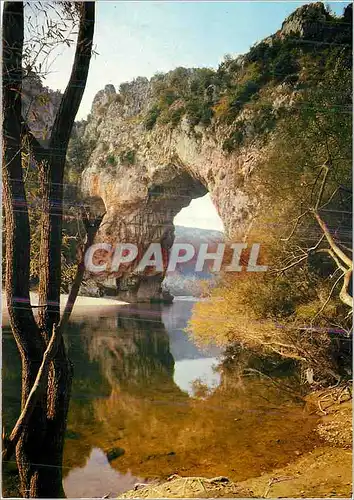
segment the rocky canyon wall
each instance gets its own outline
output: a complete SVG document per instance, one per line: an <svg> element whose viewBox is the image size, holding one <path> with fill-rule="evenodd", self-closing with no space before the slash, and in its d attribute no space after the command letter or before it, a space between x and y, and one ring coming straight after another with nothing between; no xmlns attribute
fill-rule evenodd
<svg viewBox="0 0 354 500"><path fill-rule="evenodd" d="M352 14L346 9L343 22L328 30L332 18L321 3L300 7L283 24L279 31L251 49L249 54L233 59L225 59L217 71L179 68L165 75L157 75L150 80L143 77L122 85L117 92L113 85L108 85L96 95L84 132L83 139L89 150L88 164L82 174L81 190L85 196L103 200L106 213L97 239L114 245L118 242L136 243L142 251L152 242L160 242L167 253L173 241L175 215L193 199L204 195L208 192L224 224L227 236L239 241L244 238L258 210L262 210L262 201L256 189L251 192L247 189L248 181L259 164L264 161L272 146L272 138L280 118L294 106L306 87L307 62L312 56L308 49L304 50L305 41L335 43L340 37L347 36L345 19ZM132 265L121 270L120 276L105 276L104 282L126 298L141 300L162 298L161 283L164 273L148 275L134 274Z"/></svg>

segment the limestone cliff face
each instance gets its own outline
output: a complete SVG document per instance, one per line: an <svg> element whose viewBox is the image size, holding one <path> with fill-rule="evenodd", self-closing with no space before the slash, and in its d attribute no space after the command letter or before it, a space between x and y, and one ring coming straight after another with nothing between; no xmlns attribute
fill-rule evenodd
<svg viewBox="0 0 354 500"><path fill-rule="evenodd" d="M22 106L22 113L26 120L33 134L40 142L43 146L47 145L55 118L56 113L60 105L62 94L58 91L54 91L44 86L39 78L32 74L23 79Z"/></svg>
<svg viewBox="0 0 354 500"><path fill-rule="evenodd" d="M113 244L120 241L137 243L143 251L152 242L162 242L167 253L173 241L173 217L194 198L202 196L208 192L223 222L228 236L241 239L245 235L262 203L258 193L247 189L248 180L260 161L264 161L272 145L272 133L276 129L279 116L293 106L302 91L305 72L300 45L301 37L310 37L315 41L327 37L331 42L346 29L345 23L336 25L336 30L328 31L329 15L321 3L301 7L285 20L279 31L251 50L249 54L223 63L216 72L181 68L166 75L157 75L151 79L140 78L120 86L118 93L112 85L108 85L96 95L83 137L90 150L89 162L82 174L82 190L85 196L102 198L107 212L97 239ZM112 277L110 284L119 288L128 278L130 284L123 287L126 293L141 299L161 296L160 285L164 274L152 277L132 275L132 267L127 267L118 279ZM295 39L296 57L285 52L282 44Z"/></svg>
<svg viewBox="0 0 354 500"><path fill-rule="evenodd" d="M242 185L259 158L259 146L255 145L230 156L221 149L229 128L214 126L209 127L197 126L191 129L188 119L184 117L176 128L157 124L151 132L145 128L142 117L150 107L151 83L146 79L140 78L130 84L130 95L123 97L119 94L101 92L94 101L91 118L85 132L87 138L95 137L97 145L90 158L90 164L83 173L82 190L89 195L102 197L107 210L106 221L115 224L128 214L134 216L138 215L143 217L143 222L152 226L155 222L165 225L171 222L174 216L193 199L209 192L228 232L245 228L251 211L254 207L251 200L243 194ZM101 113L98 106L97 98L107 103ZM145 99L140 99L143 93Z"/></svg>
<svg viewBox="0 0 354 500"><path fill-rule="evenodd" d="M242 188L262 153L261 146L256 143L235 154L226 154L221 148L229 129L216 126L209 127L197 126L191 129L187 118L183 118L178 126L172 128L158 123L152 131L146 130L141 118L150 106L151 83L145 79L137 79L129 88L130 94L124 98L108 89L100 93L93 103L92 114L85 132L85 139L90 140L94 137L97 145L91 155L89 166L83 171L81 188L85 195L102 198L107 212L98 239L114 244L119 241L137 243L144 248L152 242L161 241L168 251L173 241L173 219L182 208L189 205L190 201L209 192L228 234L243 235L257 206L257 200L248 198ZM159 294L160 276L152 290L145 285L137 290L138 298ZM100 112L100 105L105 107Z"/></svg>

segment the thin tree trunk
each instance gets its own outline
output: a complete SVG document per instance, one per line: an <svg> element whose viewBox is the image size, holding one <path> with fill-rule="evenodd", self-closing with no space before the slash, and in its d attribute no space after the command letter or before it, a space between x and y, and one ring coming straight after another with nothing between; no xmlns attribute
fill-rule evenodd
<svg viewBox="0 0 354 500"><path fill-rule="evenodd" d="M54 123L49 146L50 154L47 162L42 162L43 174L43 210L40 267L39 305L45 306L39 309L39 324L48 342L54 326L60 322L61 260L63 207L63 188L64 170L67 147L76 115L85 89L92 48L94 25L94 2L84 2L81 6L82 11L75 58L70 79L63 97ZM44 442L45 454L43 462L51 466L46 468L45 474L38 483L38 491L30 492L39 496L62 496L62 465L64 441L72 380L72 366L67 354L62 336L61 336L57 352L50 366L47 393L47 431Z"/></svg>
<svg viewBox="0 0 354 500"><path fill-rule="evenodd" d="M63 186L64 170L67 148L75 118L80 105L85 88L87 79L92 49L95 13L94 2L83 2L75 57L71 75L54 122L50 140L48 161L42 163L43 173L42 180L43 195L42 238L41 242L39 299L42 306L39 313L39 322L44 331L50 336L54 323L59 324L60 311L61 261L63 205Z"/></svg>
<svg viewBox="0 0 354 500"><path fill-rule="evenodd" d="M31 310L29 291L30 233L27 203L22 175L21 152L21 102L22 80L23 18L23 2L8 2L3 5L3 57L4 61L3 84L3 124L4 136L3 185L6 227L6 294L11 326L22 359L22 406L24 405L35 380L44 350L44 343ZM45 392L39 404L35 409L32 416L37 425L33 426L31 437L21 436L16 452L19 466L19 472L23 490L29 489L30 480L36 473L36 465L29 465L29 457L34 464L40 462L39 452L45 426L45 402L46 396ZM28 496L28 491L23 491L24 496Z"/></svg>

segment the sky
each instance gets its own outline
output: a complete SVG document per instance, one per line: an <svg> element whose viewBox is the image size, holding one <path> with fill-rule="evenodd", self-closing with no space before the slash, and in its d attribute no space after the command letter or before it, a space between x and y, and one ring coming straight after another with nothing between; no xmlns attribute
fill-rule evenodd
<svg viewBox="0 0 354 500"><path fill-rule="evenodd" d="M211 200L209 193L203 197L192 200L189 206L182 209L174 219L174 224L189 227L218 230L224 232L224 227L222 221L218 214Z"/></svg>
<svg viewBox="0 0 354 500"><path fill-rule="evenodd" d="M252 45L278 30L287 16L305 2L282 1L278 2L238 1L233 2L171 1L111 1L96 0L96 20L94 40L95 49L98 53L91 61L87 85L77 119L85 118L89 112L95 94L107 84L113 84L118 91L120 83L131 80L139 76L152 77L155 73L169 71L179 66L192 67L209 67L216 68L226 54L237 55L247 52ZM192 201L193 206L183 210L183 217L177 218L180 225L191 225L191 213L195 214L195 219L199 219L197 227L204 227L200 216L203 212L208 227L212 229L220 229L220 223L209 196ZM56 58L44 83L52 89L64 90L69 77L73 56L73 49L61 49L61 54ZM334 13L341 14L347 2L328 2Z"/></svg>

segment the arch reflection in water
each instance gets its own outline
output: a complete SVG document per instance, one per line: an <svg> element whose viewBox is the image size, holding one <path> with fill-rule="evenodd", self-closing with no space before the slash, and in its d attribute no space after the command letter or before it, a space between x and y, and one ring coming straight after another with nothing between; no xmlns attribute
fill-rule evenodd
<svg viewBox="0 0 354 500"><path fill-rule="evenodd" d="M130 464L140 462L144 455L155 458L157 442L161 449L158 454L172 461L174 456L168 446L171 428L169 422L179 422L177 427L183 427L183 417L188 411L188 390L191 394L192 378L208 379L205 375L212 374L211 357L214 353L199 351L183 331L189 318L192 305L184 301L182 305L178 303L171 306L149 305L144 304L121 307L113 317L91 317L80 320L76 318L69 326L66 336L70 356L74 363L75 372L65 453L65 463L69 469L81 467L91 478L97 452L92 456L94 448L108 454L117 448L124 450L123 454L112 461L112 465L123 474L116 478L116 490L123 491L125 487L125 480L120 481L119 477L141 478L139 473L130 474ZM65 482L68 496L82 494L73 490L72 472ZM103 470L109 471L112 467L107 463Z"/></svg>
<svg viewBox="0 0 354 500"><path fill-rule="evenodd" d="M112 492L123 492L132 488L136 482L141 482L140 478L134 476L130 473L124 474L120 473L112 467L107 458L105 453L99 448L93 448L84 468L73 468L65 478L65 492L68 497L90 498L97 495L103 496Z"/></svg>
<svg viewBox="0 0 354 500"><path fill-rule="evenodd" d="M196 372L187 370L189 362L195 365L209 363L210 374L218 351L201 352L192 344L183 331L193 303L181 300L169 307L149 306L133 306L121 307L109 316L75 317L65 333L65 338L74 367L74 377L64 456L64 487L69 498L87 495L85 485L89 486L89 496L103 496L110 490L112 496L116 496L137 481L168 476L176 472L182 475L214 477L220 475L226 475L236 482L288 463L298 449L304 452L313 448L317 443L313 430L316 419L305 414L301 405L296 404L276 385L263 378L252 377L242 378L238 370L221 371L220 385L212 390L198 391L197 397L190 397L190 385L195 374L203 380L203 368ZM3 408L6 426L10 428L19 411L20 379L20 366L17 351L12 335L4 331L3 382ZM183 387L179 370L185 378ZM228 457L225 461L215 457Z"/></svg>

